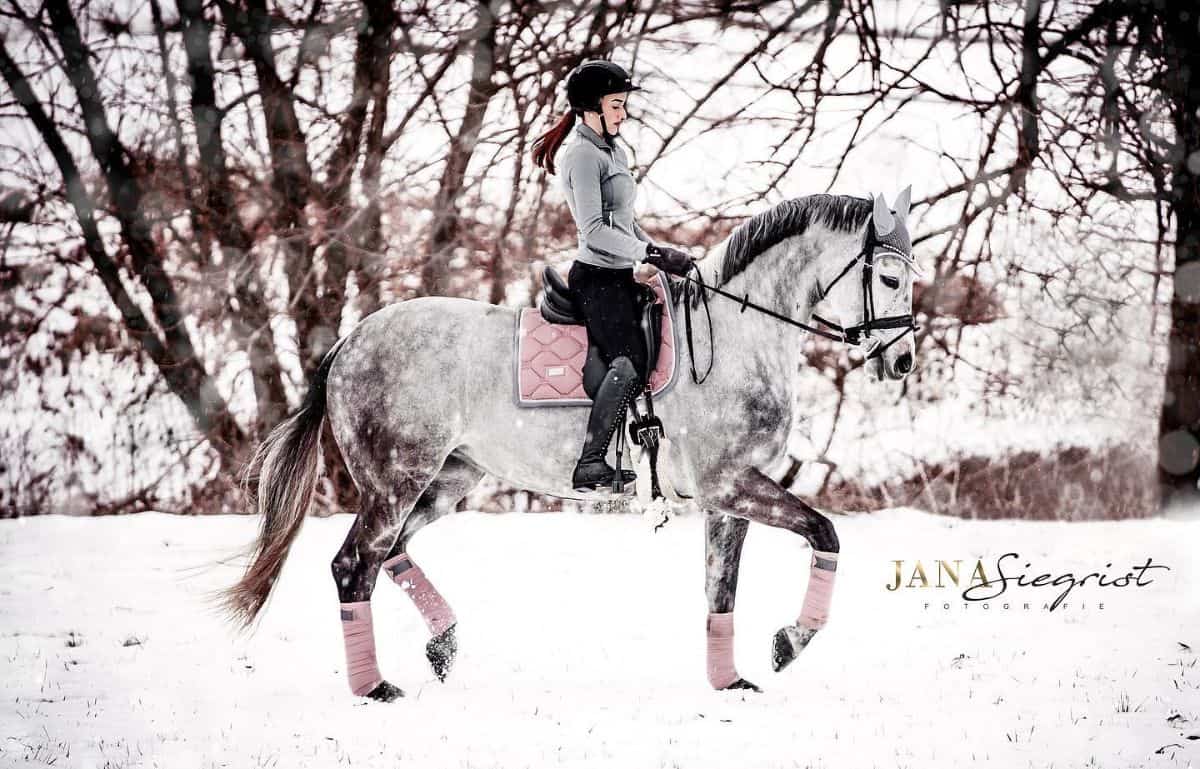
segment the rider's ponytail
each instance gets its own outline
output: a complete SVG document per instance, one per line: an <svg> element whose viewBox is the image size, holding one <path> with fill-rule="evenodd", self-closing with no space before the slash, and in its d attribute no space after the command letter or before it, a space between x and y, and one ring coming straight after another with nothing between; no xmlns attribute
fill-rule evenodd
<svg viewBox="0 0 1200 769"><path fill-rule="evenodd" d="M531 152L534 164L544 169L551 175L555 174L554 157L558 149L575 122L576 118L575 111L570 110L551 128L534 141Z"/></svg>

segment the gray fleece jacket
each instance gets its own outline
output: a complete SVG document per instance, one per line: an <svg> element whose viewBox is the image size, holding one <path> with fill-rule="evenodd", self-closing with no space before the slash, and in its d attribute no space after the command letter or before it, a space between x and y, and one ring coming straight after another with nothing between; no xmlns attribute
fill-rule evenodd
<svg viewBox="0 0 1200 769"><path fill-rule="evenodd" d="M631 268L645 258L647 245L653 242L633 219L636 186L623 149L609 144L586 124L577 123L571 139L559 153L558 164L564 193L577 227L579 248L575 259L590 265L608 268Z"/></svg>

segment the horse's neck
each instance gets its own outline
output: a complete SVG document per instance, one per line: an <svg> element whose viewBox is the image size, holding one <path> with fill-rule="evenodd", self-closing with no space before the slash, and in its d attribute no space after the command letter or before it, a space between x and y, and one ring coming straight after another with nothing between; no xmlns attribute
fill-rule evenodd
<svg viewBox="0 0 1200 769"><path fill-rule="evenodd" d="M810 322L814 308L811 298L818 279L828 283L845 265L845 261L852 255L856 234L820 232L788 238L759 255L738 274L720 287L727 293L740 297L748 297L751 302L801 322ZM764 354L758 357L775 361L789 373L795 372L800 361L800 352L806 332L750 308L743 311L739 303L726 297L710 295L710 307L718 360L748 364L751 360L735 353L746 350L757 350ZM712 249L696 263L706 284L715 285L719 278L727 243L722 243Z"/></svg>
<svg viewBox="0 0 1200 769"><path fill-rule="evenodd" d="M757 365L754 359L775 362L781 372L794 372L799 362L803 331L750 308L743 312L739 302L711 293L709 302L716 353L716 365ZM803 298L816 274L813 265L797 266L796 250L801 245L790 239L760 255L720 288L737 297L749 297L750 302L798 320L805 320L811 309ZM723 242L696 263L705 283L714 286L719 278L725 247ZM702 306L693 313L696 340L707 347L707 333L702 330L707 316ZM752 352L759 353L754 356L742 354ZM705 320L695 321L697 314ZM741 372L730 372L735 377Z"/></svg>

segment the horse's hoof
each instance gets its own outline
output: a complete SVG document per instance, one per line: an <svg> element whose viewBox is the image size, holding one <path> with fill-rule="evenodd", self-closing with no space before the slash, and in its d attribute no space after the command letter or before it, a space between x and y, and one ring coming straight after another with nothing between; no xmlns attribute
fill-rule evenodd
<svg viewBox="0 0 1200 769"><path fill-rule="evenodd" d="M816 633L816 629L792 625L781 629L774 635L773 652L773 671L778 672L788 666L807 645Z"/></svg>
<svg viewBox="0 0 1200 769"><path fill-rule="evenodd" d="M364 696L377 701L386 702L390 702L404 696L404 692L399 688L384 680Z"/></svg>
<svg viewBox="0 0 1200 769"><path fill-rule="evenodd" d="M751 690L758 693L762 693L762 689L756 685L744 679L740 678L723 689L725 690Z"/></svg>
<svg viewBox="0 0 1200 769"><path fill-rule="evenodd" d="M440 681L444 682L447 674L455 659L457 652L457 645L455 633L455 625L452 625L441 633L431 639L426 646L426 655L432 667L434 673Z"/></svg>

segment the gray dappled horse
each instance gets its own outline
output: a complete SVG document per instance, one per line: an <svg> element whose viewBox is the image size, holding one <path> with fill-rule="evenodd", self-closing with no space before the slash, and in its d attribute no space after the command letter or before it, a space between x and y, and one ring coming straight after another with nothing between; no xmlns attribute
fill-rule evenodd
<svg viewBox="0 0 1200 769"><path fill-rule="evenodd" d="M266 601L309 506L321 465L320 428L325 416L361 498L361 508L331 566L339 595L351 690L356 694L389 701L403 693L381 677L377 664L369 600L381 568L410 595L432 634L425 650L436 674L443 680L456 654L454 613L406 551L415 533L451 512L487 472L516 487L564 498L596 498L571 489L571 472L588 414L587 407L518 408L513 391L514 328L519 310L460 298L426 297L396 303L366 317L326 354L301 408L266 437L246 470L247 485L263 518L253 558L242 579L224 594L226 608L241 626L250 625ZM674 441L695 502L707 517L708 678L714 688L754 688L733 669L732 620L742 544L751 521L803 535L814 551L801 618L775 634L773 669L786 667L826 621L839 547L831 520L778 485L761 471L783 457L794 418L795 388L804 335L761 312L743 312L736 301L710 301L713 350L703 341L696 356L716 355L710 376L700 385L685 375L655 400L656 410ZM885 201L819 194L788 201L749 219L697 262L703 282L796 319L810 319L817 303L847 329L856 326L875 352L868 367L876 378L902 379L912 367L915 348L911 315L913 261L907 225L910 192L906 188L889 209ZM896 310L906 311L906 325L861 326ZM684 356L684 323L674 323L675 347ZM675 308L685 304L676 290Z"/></svg>

